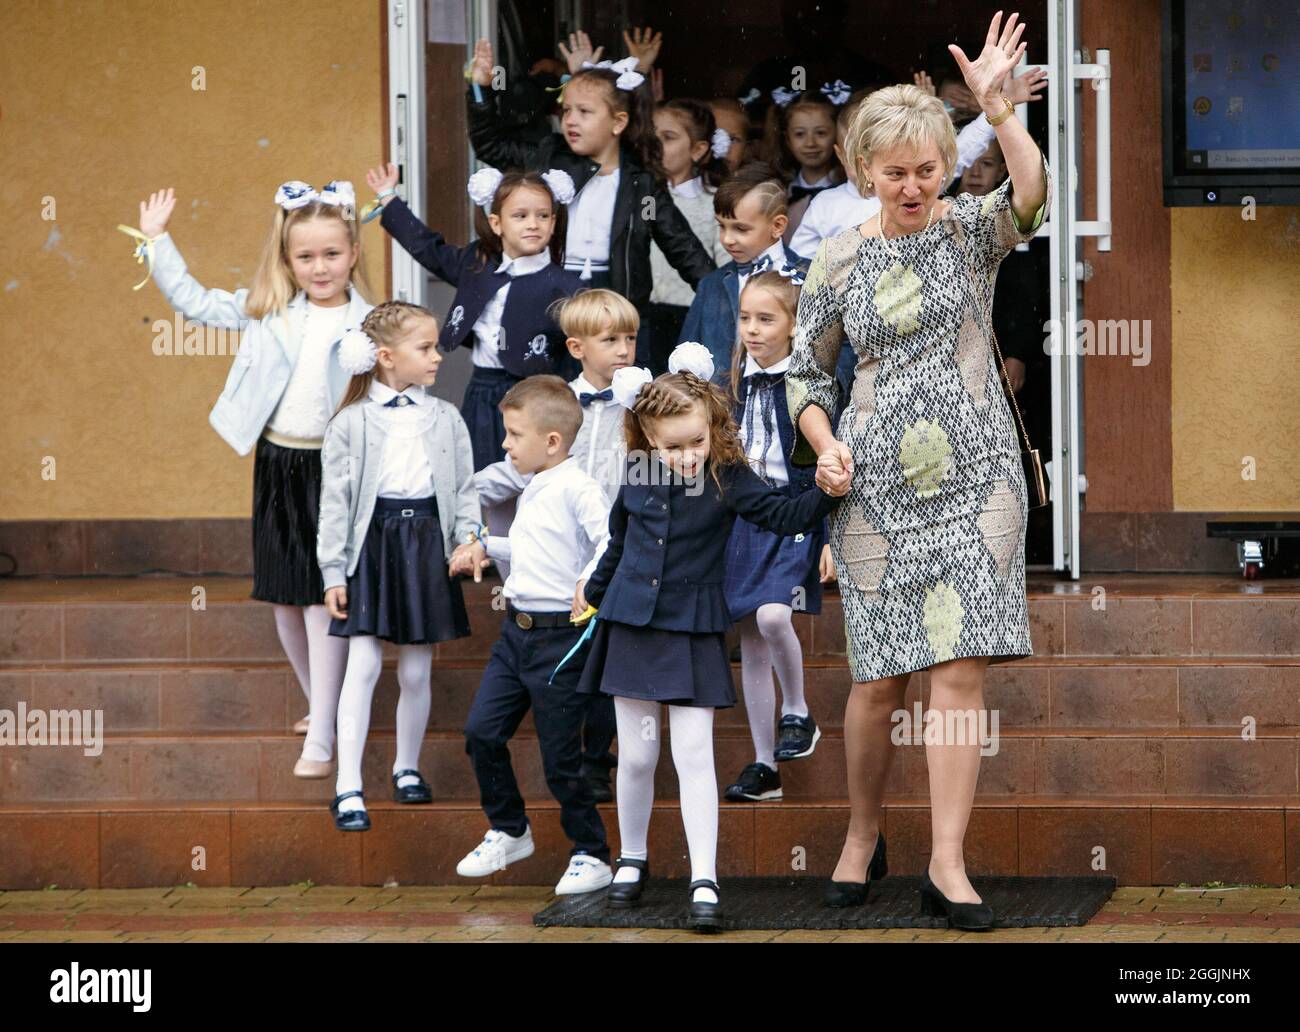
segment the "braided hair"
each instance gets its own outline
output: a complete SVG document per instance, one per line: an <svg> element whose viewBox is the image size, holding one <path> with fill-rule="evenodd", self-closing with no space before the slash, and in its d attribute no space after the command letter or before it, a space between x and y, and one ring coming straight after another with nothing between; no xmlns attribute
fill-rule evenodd
<svg viewBox="0 0 1300 1032"><path fill-rule="evenodd" d="M747 463L727 396L722 388L689 372L662 374L641 389L632 408L626 412L624 429L628 454L648 454L653 450L645 430L645 423L664 418L689 414L698 404L710 428L710 445L709 460L713 481L721 492L722 486L718 476L718 467Z"/></svg>

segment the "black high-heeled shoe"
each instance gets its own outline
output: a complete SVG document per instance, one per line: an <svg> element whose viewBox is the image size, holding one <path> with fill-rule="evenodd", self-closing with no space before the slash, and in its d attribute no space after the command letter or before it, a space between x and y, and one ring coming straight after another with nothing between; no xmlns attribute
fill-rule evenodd
<svg viewBox="0 0 1300 1032"><path fill-rule="evenodd" d="M920 885L921 903L921 912L922 916L947 917L949 928L976 931L989 931L993 927L994 913L987 903L954 902L949 900L934 884L928 874L928 864Z"/></svg>
<svg viewBox="0 0 1300 1032"><path fill-rule="evenodd" d="M867 877L862 883L830 881L824 900L824 905L832 907L843 907L864 905L868 900L871 882L881 880L887 873L886 850L885 839L882 832L878 832L877 842L868 866Z"/></svg>
<svg viewBox="0 0 1300 1032"><path fill-rule="evenodd" d="M644 860L618 857L614 863L615 875L621 867L632 867L640 870L640 875L635 882L612 882L607 889L607 905L613 908L630 908L638 905L646 882L649 876L648 861Z"/></svg>
<svg viewBox="0 0 1300 1032"><path fill-rule="evenodd" d="M693 882L688 886L689 909L688 928L702 932L711 933L722 930L723 916L720 900L720 892L717 883L708 879L701 879ZM697 888L709 888L718 896L719 902L695 902L694 893Z"/></svg>

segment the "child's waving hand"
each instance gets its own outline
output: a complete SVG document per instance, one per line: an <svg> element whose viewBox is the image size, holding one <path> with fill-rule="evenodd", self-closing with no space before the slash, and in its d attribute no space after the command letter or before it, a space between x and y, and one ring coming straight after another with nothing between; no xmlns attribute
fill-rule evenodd
<svg viewBox="0 0 1300 1032"><path fill-rule="evenodd" d="M399 175L395 164L390 162L385 165L377 166L368 170L366 174L367 185L377 194L388 189L394 189L398 183Z"/></svg>
<svg viewBox="0 0 1300 1032"><path fill-rule="evenodd" d="M559 51L566 61L570 75L580 71L583 61L598 62L603 51L604 47L597 47L593 49L590 38L586 32L580 30L569 34L568 47L562 40L558 45Z"/></svg>
<svg viewBox="0 0 1300 1032"><path fill-rule="evenodd" d="M490 40L485 37L476 41L471 67L471 79L480 86L490 85L492 81L493 63L493 52Z"/></svg>
<svg viewBox="0 0 1300 1032"><path fill-rule="evenodd" d="M175 206L176 200L173 188L168 188L162 191L152 193L147 201L140 201L140 218L139 223L141 232L150 238L155 237L164 232Z"/></svg>

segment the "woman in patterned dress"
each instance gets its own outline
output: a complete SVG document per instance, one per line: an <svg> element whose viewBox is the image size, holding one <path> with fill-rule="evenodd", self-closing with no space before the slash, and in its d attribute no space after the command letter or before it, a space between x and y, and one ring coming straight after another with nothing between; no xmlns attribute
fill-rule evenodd
<svg viewBox="0 0 1300 1032"><path fill-rule="evenodd" d="M986 196L940 199L955 163L955 136L941 103L910 84L890 87L868 96L850 126L847 150L860 178L883 202L878 216L822 242L803 287L787 387L792 421L800 430L803 462L818 454L819 477L829 482L851 480L851 493L830 519L831 546L841 585L852 687L843 722L852 818L825 902L840 906L866 902L868 881L885 873L884 841L877 826L890 764L892 716L902 709L910 672L930 670L930 719L980 710L986 665L1032 654L1024 582L1026 491L1016 431L991 346L990 308L998 264L1011 248L1034 234L1048 205L1050 178L1041 152L999 92L1024 49L1014 13L1000 29L1001 13L992 20L983 50L973 62L956 46L948 47L996 130L1011 179ZM922 885L922 913L948 916L951 927L988 928L994 917L966 877L962 847L980 769L979 735L925 733L932 813L932 853ZM853 388L836 435L829 414L836 412L835 366L845 335L858 355Z"/></svg>

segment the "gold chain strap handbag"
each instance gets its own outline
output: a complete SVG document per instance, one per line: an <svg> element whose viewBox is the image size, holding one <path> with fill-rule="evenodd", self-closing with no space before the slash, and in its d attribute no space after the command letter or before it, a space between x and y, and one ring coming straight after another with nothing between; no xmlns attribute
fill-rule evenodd
<svg viewBox="0 0 1300 1032"><path fill-rule="evenodd" d="M1028 492L1028 507L1032 510L1046 505L1049 499L1044 472L1039 451L1031 446L1011 383L999 347L996 333L991 326L989 328L1001 371L1002 377L1007 389L1024 444L1024 449L1021 453L1022 464Z"/></svg>

